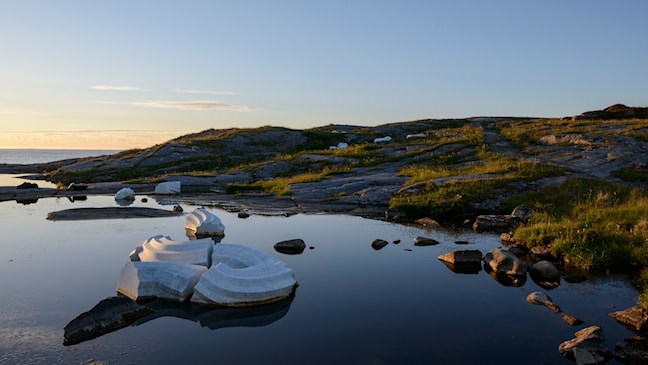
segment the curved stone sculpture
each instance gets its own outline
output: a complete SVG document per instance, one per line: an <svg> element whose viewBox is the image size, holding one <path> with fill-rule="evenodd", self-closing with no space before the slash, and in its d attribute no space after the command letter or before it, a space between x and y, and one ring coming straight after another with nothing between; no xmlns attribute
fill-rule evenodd
<svg viewBox="0 0 648 365"><path fill-rule="evenodd" d="M168 182L164 182L157 185L156 186L155 190L155 194L170 195L180 194L181 192L181 182L179 181L170 181Z"/></svg>
<svg viewBox="0 0 648 365"><path fill-rule="evenodd" d="M224 226L218 217L204 208L197 208L187 216L185 226L186 231L188 236L220 236L224 235Z"/></svg>
<svg viewBox="0 0 648 365"><path fill-rule="evenodd" d="M207 270L206 266L171 263L167 262L128 262L121 271L117 285L117 292L122 294L136 301L155 298L165 298L178 301L183 301L187 299L192 295L194 287L201 277Z"/></svg>
<svg viewBox="0 0 648 365"><path fill-rule="evenodd" d="M131 261L162 262L169 262L198 265L209 267L211 263L211 256L214 245L214 241L209 238L203 238L195 240L183 241L174 241L169 236L157 235L142 242L131 252L130 257Z"/></svg>
<svg viewBox="0 0 648 365"><path fill-rule="evenodd" d="M297 284L293 271L282 262L249 247L233 244L217 244L214 248L212 255L212 267L202 277L195 287L191 301L200 304L227 306L249 306L275 302L288 297L293 291Z"/></svg>
<svg viewBox="0 0 648 365"><path fill-rule="evenodd" d="M122 188L115 194L114 199L118 201L120 200L131 201L135 199L135 192L130 188Z"/></svg>

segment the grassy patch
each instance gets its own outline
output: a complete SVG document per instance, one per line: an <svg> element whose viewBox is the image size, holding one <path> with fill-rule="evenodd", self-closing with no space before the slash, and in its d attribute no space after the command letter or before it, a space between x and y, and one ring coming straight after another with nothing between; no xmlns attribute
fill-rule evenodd
<svg viewBox="0 0 648 365"><path fill-rule="evenodd" d="M625 181L632 182L648 182L648 167L644 166L642 167L636 166L626 168L615 171L612 172L612 175L616 177Z"/></svg>
<svg viewBox="0 0 648 365"><path fill-rule="evenodd" d="M319 172L312 172L300 174L288 177L280 177L269 180L261 180L249 183L241 184L228 184L226 188L226 193L240 193L248 191L254 191L273 194L278 196L291 195L290 186L292 184L316 182L321 180L328 175L338 173L348 172L348 169L342 168L326 168Z"/></svg>
<svg viewBox="0 0 648 365"><path fill-rule="evenodd" d="M567 265L591 272L606 272L626 273L639 278L637 282L644 291L639 300L648 304L648 271L642 268L648 267L648 193L644 190L598 180L575 179L567 182L563 186L545 188L538 192L514 199L511 204L523 203L533 206L536 210L528 225L516 229L513 235L530 247L538 245L548 245L553 253Z"/></svg>

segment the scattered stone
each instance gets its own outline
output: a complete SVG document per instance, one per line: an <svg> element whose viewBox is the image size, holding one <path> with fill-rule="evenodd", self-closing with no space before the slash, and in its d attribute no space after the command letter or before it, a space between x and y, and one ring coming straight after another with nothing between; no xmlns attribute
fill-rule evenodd
<svg viewBox="0 0 648 365"><path fill-rule="evenodd" d="M559 345L559 350L562 355L572 360L575 360L577 364L602 364L608 359L612 357L612 353L605 343L605 337L602 329L597 326L590 326L575 333L575 338L564 342Z"/></svg>
<svg viewBox="0 0 648 365"><path fill-rule="evenodd" d="M529 220L533 212L533 208L524 205L520 205L515 208L514 209L511 214L512 217L517 218L523 222L525 222Z"/></svg>
<svg viewBox="0 0 648 365"><path fill-rule="evenodd" d="M385 137L376 138L372 141L375 143L380 143L389 142L393 139L389 136L385 136Z"/></svg>
<svg viewBox="0 0 648 365"><path fill-rule="evenodd" d="M509 231L514 227L520 224L520 219L516 217L509 215L478 215L473 225L473 229L477 232L493 231L494 232L505 232Z"/></svg>
<svg viewBox="0 0 648 365"><path fill-rule="evenodd" d="M393 241L394 244L398 244L402 241L399 239L397 239Z"/></svg>
<svg viewBox="0 0 648 365"><path fill-rule="evenodd" d="M541 292L531 292L527 297L527 301L532 304L542 305L548 308L557 313L561 312L561 307L553 303L552 299L547 295Z"/></svg>
<svg viewBox="0 0 648 365"><path fill-rule="evenodd" d="M277 252L290 255L301 254L304 250L306 246L304 241L301 239L293 239L289 240L278 242L274 245L274 248Z"/></svg>
<svg viewBox="0 0 648 365"><path fill-rule="evenodd" d="M623 341L616 344L615 351L617 359L625 363L636 365L648 364L648 338L639 336L628 338Z"/></svg>
<svg viewBox="0 0 648 365"><path fill-rule="evenodd" d="M466 245L470 243L469 241L462 240L458 240L454 242L455 244L462 245Z"/></svg>
<svg viewBox="0 0 648 365"><path fill-rule="evenodd" d="M133 201L135 197L135 192L130 188L122 188L115 194L114 199L117 201Z"/></svg>
<svg viewBox="0 0 648 365"><path fill-rule="evenodd" d="M148 202L148 199L145 197L144 197L140 200L144 203Z"/></svg>
<svg viewBox="0 0 648 365"><path fill-rule="evenodd" d="M561 275L557 268L551 263L545 260L543 260L535 263L529 268L529 272L533 280L541 286L545 288L553 288L557 287L560 283L560 279Z"/></svg>
<svg viewBox="0 0 648 365"><path fill-rule="evenodd" d="M516 256L510 252L499 248L493 248L484 256L483 260L495 273L512 276L526 276L527 268L526 264Z"/></svg>
<svg viewBox="0 0 648 365"><path fill-rule="evenodd" d="M371 243L371 247L375 250L379 250L386 246L389 243L385 240L381 239L376 239Z"/></svg>
<svg viewBox="0 0 648 365"><path fill-rule="evenodd" d="M435 240L434 239L420 236L418 236L413 239L414 245L419 246L426 246L435 245L439 244L439 241Z"/></svg>
<svg viewBox="0 0 648 365"><path fill-rule="evenodd" d="M563 312L562 315L562 317L563 321L572 326L576 326L580 325L584 323L584 321L574 316Z"/></svg>
<svg viewBox="0 0 648 365"><path fill-rule="evenodd" d="M313 246L309 246L310 251L311 250L315 249L315 247Z"/></svg>
<svg viewBox="0 0 648 365"><path fill-rule="evenodd" d="M456 265L469 264L480 264L483 256L482 252L478 250L459 250L446 253L439 256L438 255L438 259L445 262Z"/></svg>
<svg viewBox="0 0 648 365"><path fill-rule="evenodd" d="M502 243L506 246L521 245L522 243L519 239L515 238L511 232L504 232L500 234L500 239Z"/></svg>
<svg viewBox="0 0 648 365"><path fill-rule="evenodd" d="M17 186L16 188L19 189L37 189L38 187L39 186L35 183L23 182L23 183Z"/></svg>
<svg viewBox="0 0 648 365"><path fill-rule="evenodd" d="M417 219L415 222L427 227L429 227L438 228L442 226L436 221L428 217L424 217L424 218Z"/></svg>
<svg viewBox="0 0 648 365"><path fill-rule="evenodd" d="M183 212L183 208L179 205L175 205L173 208L173 211L178 212Z"/></svg>
<svg viewBox="0 0 648 365"><path fill-rule="evenodd" d="M634 306L624 310L610 313L609 315L623 325L627 327L636 331L644 332L648 332L648 311L640 306Z"/></svg>
<svg viewBox="0 0 648 365"><path fill-rule="evenodd" d="M67 187L67 190L72 191L84 191L88 189L88 186L85 184L70 183Z"/></svg>
<svg viewBox="0 0 648 365"><path fill-rule="evenodd" d="M237 214L238 218L244 219L249 217L250 215L246 212L240 212Z"/></svg>

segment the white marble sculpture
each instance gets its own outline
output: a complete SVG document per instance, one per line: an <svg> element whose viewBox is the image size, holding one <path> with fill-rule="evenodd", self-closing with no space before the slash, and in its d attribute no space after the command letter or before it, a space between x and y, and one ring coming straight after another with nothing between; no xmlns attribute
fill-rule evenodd
<svg viewBox="0 0 648 365"><path fill-rule="evenodd" d="M204 208L198 208L187 215L185 226L187 235L192 236L220 236L224 235L224 226L218 217Z"/></svg>
<svg viewBox="0 0 648 365"><path fill-rule="evenodd" d="M389 136L384 136L386 137L375 138L373 142L376 143L390 142L393 139Z"/></svg>
<svg viewBox="0 0 648 365"><path fill-rule="evenodd" d="M293 271L282 262L251 248L241 245L220 243L215 245L212 255L212 266L202 277L194 289L194 293L191 299L192 302L201 304L225 306L249 306L274 302L288 297L293 291L297 284Z"/></svg>
<svg viewBox="0 0 648 365"><path fill-rule="evenodd" d="M130 188L122 188L115 194L114 199L118 201L121 200L127 201L131 201L135 199L135 192Z"/></svg>
<svg viewBox="0 0 648 365"><path fill-rule="evenodd" d="M160 183L156 186L155 190L155 194L170 195L180 194L181 190L181 182L179 181L171 181L167 182Z"/></svg>
<svg viewBox="0 0 648 365"><path fill-rule="evenodd" d="M164 298L179 301L183 301L188 299L192 295L194 287L201 277L207 270L206 266L171 263L167 262L128 262L121 271L117 284L117 292L127 296L135 301L153 298Z"/></svg>
<svg viewBox="0 0 648 365"><path fill-rule="evenodd" d="M209 267L211 260L211 256L214 245L214 241L210 238L203 238L195 240L181 241L174 241L169 236L157 235L142 242L131 252L130 257L131 261L160 262L158 261L198 265Z"/></svg>

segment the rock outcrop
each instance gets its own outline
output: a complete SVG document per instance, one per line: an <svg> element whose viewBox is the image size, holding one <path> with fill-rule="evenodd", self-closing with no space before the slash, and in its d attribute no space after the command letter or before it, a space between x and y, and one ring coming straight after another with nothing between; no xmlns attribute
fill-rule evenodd
<svg viewBox="0 0 648 365"><path fill-rule="evenodd" d="M602 329L597 326L590 326L575 333L575 338L564 342L559 345L559 350L562 355L572 360L576 361L577 364L589 365L602 364L607 360L611 358L612 354L605 342L605 337Z"/></svg>

